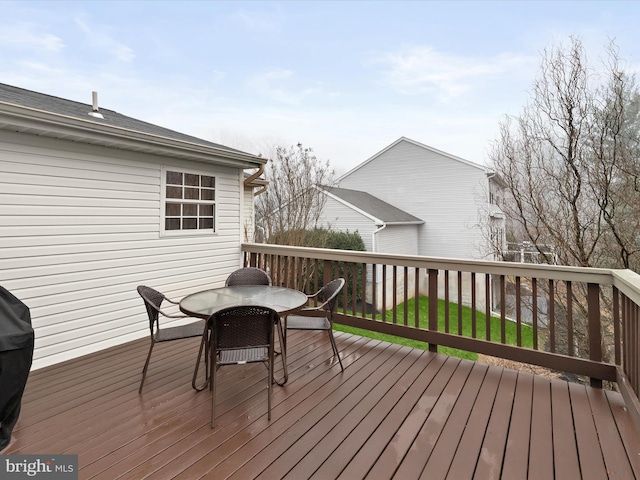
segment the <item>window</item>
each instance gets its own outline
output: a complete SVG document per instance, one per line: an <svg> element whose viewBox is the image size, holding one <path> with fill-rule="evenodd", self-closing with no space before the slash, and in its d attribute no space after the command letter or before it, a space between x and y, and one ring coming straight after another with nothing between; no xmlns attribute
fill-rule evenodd
<svg viewBox="0 0 640 480"><path fill-rule="evenodd" d="M206 230L215 232L215 177L201 174L165 170L164 187L164 232L170 232L189 231L193 233Z"/></svg>

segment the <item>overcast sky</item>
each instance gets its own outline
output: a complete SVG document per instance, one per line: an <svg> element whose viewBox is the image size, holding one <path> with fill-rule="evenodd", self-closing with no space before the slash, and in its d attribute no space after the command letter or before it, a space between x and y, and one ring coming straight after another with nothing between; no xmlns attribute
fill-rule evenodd
<svg viewBox="0 0 640 480"><path fill-rule="evenodd" d="M90 104L92 91L98 91L100 105L123 114L246 151L268 155L271 146L303 143L342 174L403 136L483 165L503 114L519 114L527 102L544 48L567 43L571 35L581 38L595 68L607 42L614 38L629 71L640 69L640 2L592 1L413 2L271 1L241 2L205 1L124 1L0 1L0 82Z"/></svg>

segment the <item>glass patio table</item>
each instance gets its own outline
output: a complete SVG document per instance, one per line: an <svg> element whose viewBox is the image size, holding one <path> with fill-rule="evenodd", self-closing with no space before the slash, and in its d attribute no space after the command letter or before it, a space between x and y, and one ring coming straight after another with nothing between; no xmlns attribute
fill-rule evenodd
<svg viewBox="0 0 640 480"><path fill-rule="evenodd" d="M217 288L199 292L185 296L180 302L180 310L187 315L200 318L207 319L213 314L229 307L255 305L265 306L274 310L278 313L279 317L293 313L305 306L308 300L307 295L302 292L284 287L261 285L243 285ZM286 360L286 351L284 347L282 324L279 320L277 331L280 344L284 375L283 382L275 381L280 385L284 385L288 379L288 370ZM208 379L203 385L196 385L196 378L203 348L206 350L208 342L208 324L204 333L192 383L193 388L199 391L205 388L208 383Z"/></svg>

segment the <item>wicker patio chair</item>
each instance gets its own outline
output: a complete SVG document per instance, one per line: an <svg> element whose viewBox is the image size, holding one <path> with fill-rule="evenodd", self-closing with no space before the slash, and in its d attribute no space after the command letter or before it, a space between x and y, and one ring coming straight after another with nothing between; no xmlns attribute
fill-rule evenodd
<svg viewBox="0 0 640 480"><path fill-rule="evenodd" d="M159 319L160 315L167 318L176 319L189 318L188 316L180 314L169 314L161 309L163 300L175 305L179 303L168 298L164 295L151 287L143 286L138 286L137 290L144 302L149 318L150 337L151 343L142 374L142 378L139 389L139 393L141 393L146 376L152 352L155 344L161 342L171 341L181 339L202 336L206 324L204 320L200 320L183 325L161 328Z"/></svg>
<svg viewBox="0 0 640 480"><path fill-rule="evenodd" d="M278 319L277 312L269 308L261 306L239 306L225 309L213 314L208 321L208 326L210 338L209 345L210 388L212 392L211 427L214 428L215 420L216 373L221 366L234 365L243 365L247 363L262 362L266 364L268 371L267 379L268 389L268 419L271 420L271 398L274 368L274 326Z"/></svg>
<svg viewBox="0 0 640 480"><path fill-rule="evenodd" d="M271 285L272 282L270 277L266 271L256 267L245 267L237 270L230 274L226 281L226 286L251 285Z"/></svg>
<svg viewBox="0 0 640 480"><path fill-rule="evenodd" d="M323 330L328 332L329 338L335 355L338 359L341 369L344 370L333 334L333 317L337 304L338 296L345 284L344 278L337 278L328 283L313 295L309 295L309 300L313 300L321 302L318 306L303 308L298 314L285 317L284 321L285 337L285 350L286 348L286 330ZM324 312L326 316L318 316L317 312ZM316 316L308 315L304 313L316 314Z"/></svg>

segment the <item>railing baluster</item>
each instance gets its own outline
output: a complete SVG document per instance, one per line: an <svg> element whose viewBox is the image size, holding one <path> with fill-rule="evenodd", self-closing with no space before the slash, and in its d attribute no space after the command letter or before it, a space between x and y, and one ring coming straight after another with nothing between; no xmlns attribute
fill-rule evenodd
<svg viewBox="0 0 640 480"><path fill-rule="evenodd" d="M572 284L571 280L566 282L567 292L567 331L568 353L569 356L575 356L575 351L574 329L573 306L573 295Z"/></svg>
<svg viewBox="0 0 640 480"><path fill-rule="evenodd" d="M361 264L362 268L361 276L362 286L362 300L361 313L363 317L367 317L367 309L366 305L367 305L366 299L367 273L367 266L366 262Z"/></svg>
<svg viewBox="0 0 640 480"><path fill-rule="evenodd" d="M358 264L354 262L350 265L352 265L351 272L352 294L352 307L351 311L354 316L357 312L357 299L360 294L357 288L357 280Z"/></svg>
<svg viewBox="0 0 640 480"><path fill-rule="evenodd" d="M638 322L639 318L638 311L638 306L629 300L629 310L631 313L630 317L633 336L632 336L629 350L630 350L631 363L633 367L635 386L635 391L640 390L640 369L638 363L640 360L640 353L638 350L637 345L640 345L640 339L638 339ZM636 346L636 348L631 347Z"/></svg>
<svg viewBox="0 0 640 480"><path fill-rule="evenodd" d="M377 264L373 263L372 266L372 319L376 321L377 305Z"/></svg>
<svg viewBox="0 0 640 480"><path fill-rule="evenodd" d="M588 285L588 300L587 298L589 326L588 332L589 336L589 358L593 361L598 362L602 362L602 332L601 323L600 300L600 287L598 284L590 283ZM603 380L591 377L591 386L601 388Z"/></svg>
<svg viewBox="0 0 640 480"><path fill-rule="evenodd" d="M457 305L458 335L462 335L463 331L462 310L462 272L458 270L457 275Z"/></svg>
<svg viewBox="0 0 640 480"><path fill-rule="evenodd" d="M515 288L516 290L516 343L518 346L522 346L522 310L521 305L522 301L521 292L521 277L516 275L516 284Z"/></svg>
<svg viewBox="0 0 640 480"><path fill-rule="evenodd" d="M555 303L554 282L551 278L548 283L549 287L548 298L548 307L549 313L548 317L549 339L549 351L554 354L556 350L555 347Z"/></svg>
<svg viewBox="0 0 640 480"><path fill-rule="evenodd" d="M417 328L420 328L420 311L419 307L420 301L420 269L416 267L414 271L414 314L415 322L414 326Z"/></svg>
<svg viewBox="0 0 640 480"><path fill-rule="evenodd" d="M444 296L445 294L444 303L444 331L449 334L450 330L450 295L449 274L450 274L449 270L444 270L444 290L445 288Z"/></svg>
<svg viewBox="0 0 640 480"><path fill-rule="evenodd" d="M475 272L471 272L471 320L472 334L472 338L477 338L477 324L476 311L477 307L476 302L476 277Z"/></svg>
<svg viewBox="0 0 640 480"><path fill-rule="evenodd" d="M397 325L397 270L397 266L393 265L392 269L393 275L393 284L392 303L393 323Z"/></svg>
<svg viewBox="0 0 640 480"><path fill-rule="evenodd" d="M501 343L504 344L506 343L506 279L505 275L500 275L500 283L501 309L500 313L501 333Z"/></svg>
<svg viewBox="0 0 640 480"><path fill-rule="evenodd" d="M491 336L491 315L492 311L491 306L491 274L485 274L485 339L490 342Z"/></svg>
<svg viewBox="0 0 640 480"><path fill-rule="evenodd" d="M386 322L387 320L387 265L382 263L382 275L383 279L382 292L382 320Z"/></svg>
<svg viewBox="0 0 640 480"><path fill-rule="evenodd" d="M613 313L613 318L614 340L614 360L616 365L621 365L621 347L620 324L620 297L619 290L614 286L612 291Z"/></svg>
<svg viewBox="0 0 640 480"><path fill-rule="evenodd" d="M438 327L438 285L437 283L438 269L429 269L428 274L429 307L428 323L429 330L437 331ZM437 352L438 348L437 344L429 343L429 351L433 352Z"/></svg>
<svg viewBox="0 0 640 480"><path fill-rule="evenodd" d="M409 300L408 293L409 286L408 273L408 267L403 267L404 273L404 299L403 297L404 303L404 325L408 325L409 321L408 298Z"/></svg>
<svg viewBox="0 0 640 480"><path fill-rule="evenodd" d="M533 349L538 350L538 296L537 279L532 277L532 317L533 339Z"/></svg>

